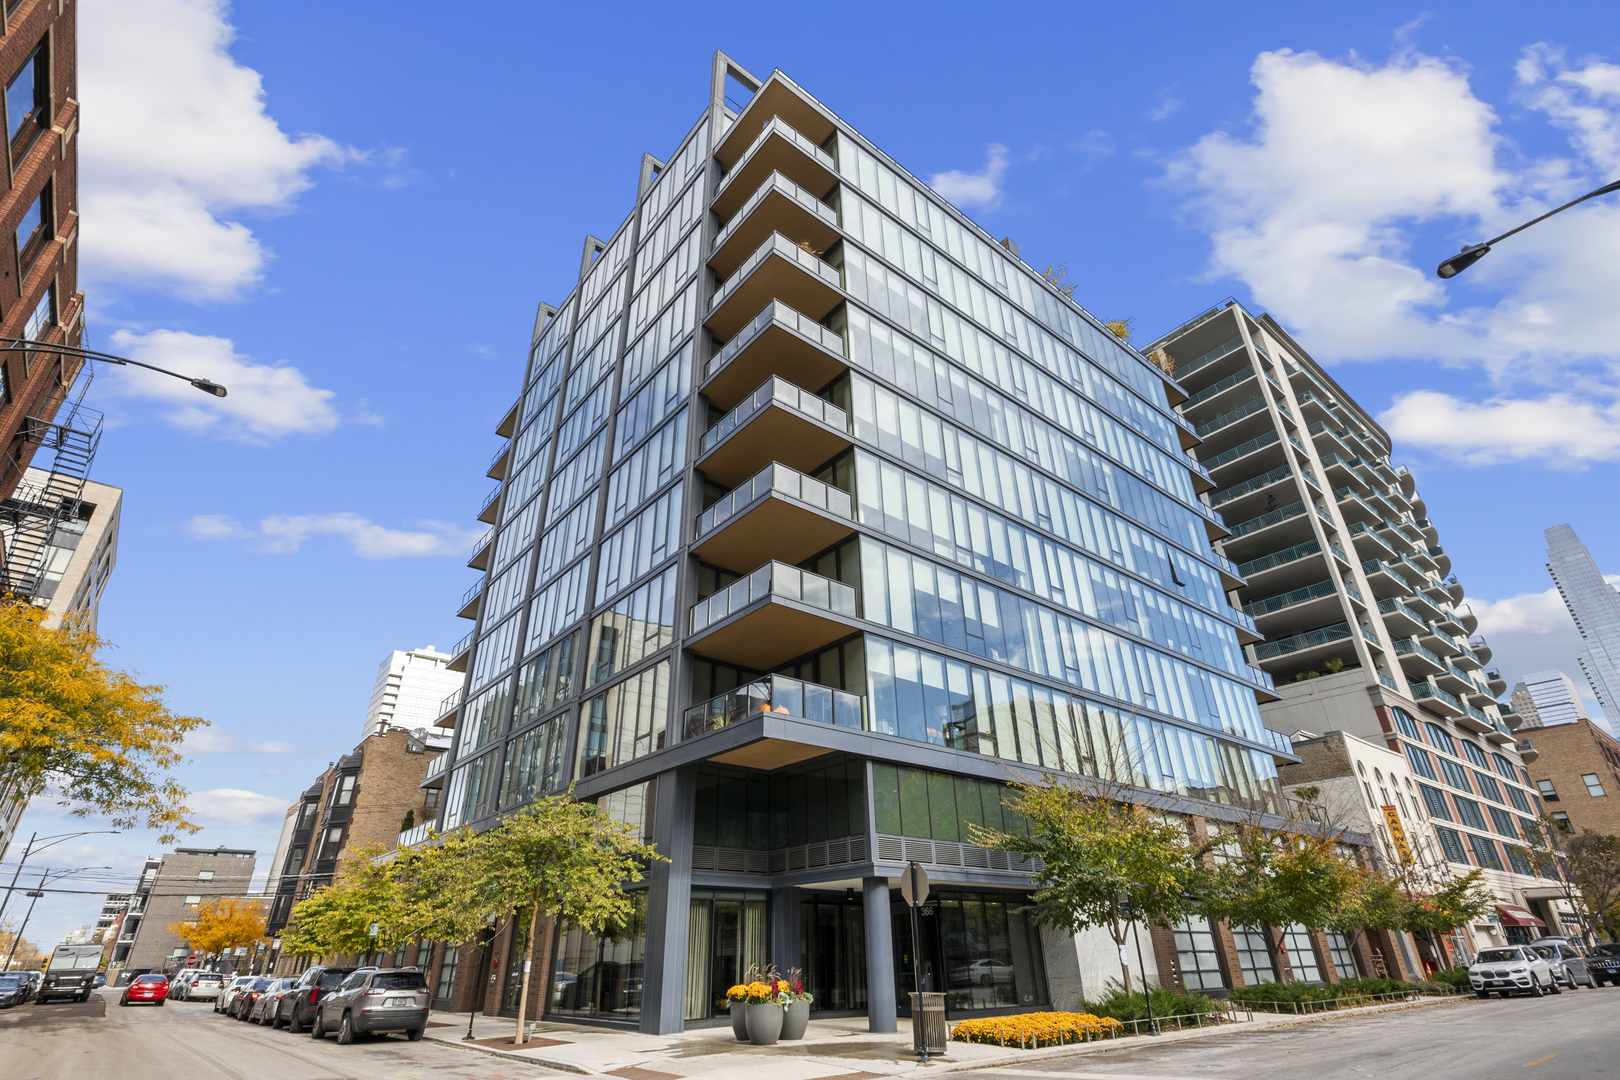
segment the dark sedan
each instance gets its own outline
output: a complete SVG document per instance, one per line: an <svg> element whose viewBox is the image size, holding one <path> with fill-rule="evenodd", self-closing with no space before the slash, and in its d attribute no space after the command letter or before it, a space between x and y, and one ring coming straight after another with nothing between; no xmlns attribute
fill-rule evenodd
<svg viewBox="0 0 1620 1080"><path fill-rule="evenodd" d="M29 996L29 988L25 979L19 974L0 975L0 1008L8 1008L25 1003Z"/></svg>

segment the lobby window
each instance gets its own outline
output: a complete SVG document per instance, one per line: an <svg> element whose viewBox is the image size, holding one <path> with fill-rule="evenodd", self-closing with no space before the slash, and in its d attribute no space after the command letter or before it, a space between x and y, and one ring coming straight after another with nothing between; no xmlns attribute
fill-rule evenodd
<svg viewBox="0 0 1620 1080"><path fill-rule="evenodd" d="M1213 932L1207 919L1189 918L1176 925L1174 931L1178 966L1184 989L1190 991L1225 988L1225 983L1218 961L1217 948Z"/></svg>
<svg viewBox="0 0 1620 1080"><path fill-rule="evenodd" d="M1550 815L1557 825L1560 830L1570 834L1574 831L1567 812L1555 811Z"/></svg>
<svg viewBox="0 0 1620 1080"><path fill-rule="evenodd" d="M1536 785L1543 799L1548 802L1552 802L1559 801L1559 797L1556 791L1553 781L1549 779L1537 781Z"/></svg>
<svg viewBox="0 0 1620 1080"><path fill-rule="evenodd" d="M627 894L634 907L626 928L617 938L600 937L571 925L558 927L552 988L548 1013L632 1022L640 1018L646 938L646 889Z"/></svg>
<svg viewBox="0 0 1620 1080"><path fill-rule="evenodd" d="M1581 778L1586 787L1588 794L1593 797L1603 797L1606 793L1598 774L1594 773L1583 774Z"/></svg>

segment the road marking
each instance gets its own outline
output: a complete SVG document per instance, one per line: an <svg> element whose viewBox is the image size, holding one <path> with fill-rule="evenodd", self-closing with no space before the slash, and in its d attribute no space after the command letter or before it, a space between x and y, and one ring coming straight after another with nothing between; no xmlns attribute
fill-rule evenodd
<svg viewBox="0 0 1620 1080"><path fill-rule="evenodd" d="M1560 1055L1553 1053L1525 1064L1523 1067L1528 1068L1544 1063Z"/></svg>

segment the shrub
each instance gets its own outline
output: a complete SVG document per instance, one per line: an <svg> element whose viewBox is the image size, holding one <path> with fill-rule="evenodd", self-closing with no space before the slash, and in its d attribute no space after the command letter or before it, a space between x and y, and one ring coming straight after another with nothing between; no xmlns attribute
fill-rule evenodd
<svg viewBox="0 0 1620 1080"><path fill-rule="evenodd" d="M951 1031L951 1038L961 1041L1023 1047L1028 1049L1084 1041L1110 1034L1122 1025L1117 1019L1085 1013L1063 1012L1034 1012L1001 1017L993 1017L960 1021Z"/></svg>
<svg viewBox="0 0 1620 1080"><path fill-rule="evenodd" d="M1435 971L1432 977L1433 981L1457 989L1470 989L1470 983L1468 971L1461 969Z"/></svg>
<svg viewBox="0 0 1620 1080"><path fill-rule="evenodd" d="M1116 1018L1122 1021L1146 1020L1148 1016L1147 1004L1140 989L1128 994L1118 979L1108 981L1105 987L1106 993L1101 999L1081 1002L1081 1007L1089 1012ZM1203 995L1195 993L1179 993L1155 984L1150 990L1154 1016L1161 1019L1165 1017L1216 1013L1222 1011L1221 1004Z"/></svg>
<svg viewBox="0 0 1620 1080"><path fill-rule="evenodd" d="M1257 1005L1298 1003L1312 1001L1340 1001L1344 999L1361 997L1356 989L1326 985L1288 984L1270 982L1230 991L1231 999L1251 1007Z"/></svg>

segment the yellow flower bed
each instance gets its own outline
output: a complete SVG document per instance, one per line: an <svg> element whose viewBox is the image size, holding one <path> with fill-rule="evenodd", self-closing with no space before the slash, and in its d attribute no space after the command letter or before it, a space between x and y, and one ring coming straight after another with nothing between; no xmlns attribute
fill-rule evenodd
<svg viewBox="0 0 1620 1080"><path fill-rule="evenodd" d="M993 1017L960 1021L951 1031L951 1038L960 1041L1022 1047L1028 1049L1083 1041L1104 1036L1123 1026L1119 1020L1086 1013L1062 1012L1036 1012L1000 1017Z"/></svg>

